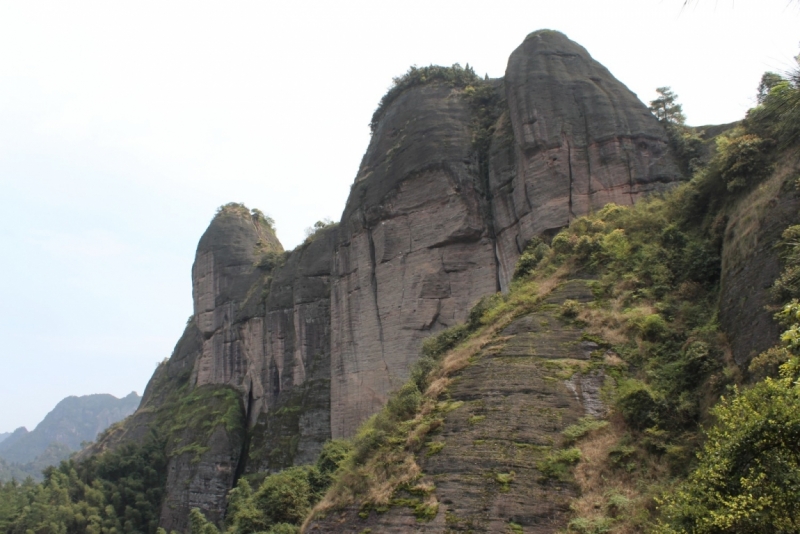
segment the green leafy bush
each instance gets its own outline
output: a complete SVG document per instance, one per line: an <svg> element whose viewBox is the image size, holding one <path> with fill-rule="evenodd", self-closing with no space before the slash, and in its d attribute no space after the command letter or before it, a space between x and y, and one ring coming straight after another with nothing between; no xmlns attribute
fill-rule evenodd
<svg viewBox="0 0 800 534"><path fill-rule="evenodd" d="M800 389L797 384L800 361L796 358L781 366L781 377L776 380L769 378L742 392L736 393L713 410L717 423L710 430L697 468L673 494L663 499L662 532L731 533L784 532L798 532L797 519L800 515L800 501L796 498L800 490Z"/></svg>
<svg viewBox="0 0 800 534"><path fill-rule="evenodd" d="M563 430L562 434L566 444L570 444L582 438L591 432L598 430L607 426L609 422L589 416L583 418L577 423L569 426Z"/></svg>
<svg viewBox="0 0 800 534"><path fill-rule="evenodd" d="M537 463L536 467L545 478L552 478L563 481L568 481L571 477L570 468L579 462L582 456L581 451L577 448L569 448L555 451L551 453Z"/></svg>
<svg viewBox="0 0 800 534"><path fill-rule="evenodd" d="M771 165L769 164L770 150L774 145L774 141L762 138L755 134L741 133L737 131L738 135L720 136L717 140L717 154L711 163L710 172L716 172L725 185L728 191L733 192L747 187L759 182L771 172Z"/></svg>
<svg viewBox="0 0 800 534"><path fill-rule="evenodd" d="M620 384L615 405L622 415L629 426L639 430L654 426L659 420L659 403L657 396L647 384L635 379L628 379Z"/></svg>
<svg viewBox="0 0 800 534"><path fill-rule="evenodd" d="M142 445L128 444L109 452L91 457L87 461L77 464L71 461L63 462L59 466L45 469L45 481L35 485L29 481L20 485L14 482L0 485L0 526L3 532L17 533L34 532L58 532L100 534L104 532L141 532L152 533L156 532L166 476L165 440L152 434Z"/></svg>
<svg viewBox="0 0 800 534"><path fill-rule="evenodd" d="M581 309L581 305L578 301L567 299L562 304L559 311L562 316L571 319L577 317Z"/></svg>
<svg viewBox="0 0 800 534"><path fill-rule="evenodd" d="M521 255L517 262L515 269L514 278L518 278L523 277L533 272L542 260L549 255L551 248L539 237L532 239Z"/></svg>

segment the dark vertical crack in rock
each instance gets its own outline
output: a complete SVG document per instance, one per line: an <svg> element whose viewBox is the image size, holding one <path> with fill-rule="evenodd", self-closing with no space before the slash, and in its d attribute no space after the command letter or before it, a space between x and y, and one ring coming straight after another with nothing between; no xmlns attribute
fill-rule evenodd
<svg viewBox="0 0 800 534"><path fill-rule="evenodd" d="M631 203L632 205L634 202L634 182L630 159L630 154L626 150L626 156L624 160L625 161L626 167L628 174L628 191Z"/></svg>
<svg viewBox="0 0 800 534"><path fill-rule="evenodd" d="M239 453L239 457L237 462L231 487L236 487L239 479L244 473L247 466L248 455L250 448L252 433L249 423L254 404L254 400L251 386L248 393L248 400L244 408L244 435Z"/></svg>
<svg viewBox="0 0 800 534"><path fill-rule="evenodd" d="M500 274L501 264L498 252L497 240L497 232L495 226L494 201L490 182L491 154L497 123L504 111L508 109L507 100L501 95L494 103L493 112L482 120L475 116L475 108L472 109L473 117L472 126L473 130L485 129L484 133L475 131L475 138L483 141L473 141L473 148L477 157L478 175L478 189L483 205L484 219L488 234L493 246L495 283L496 291L501 291ZM499 87L495 87L495 96L505 94ZM526 188L525 195L530 210L531 205Z"/></svg>
<svg viewBox="0 0 800 534"><path fill-rule="evenodd" d="M588 200L591 206L591 196L593 192L592 183L592 170L591 163L590 140L590 136L588 118L585 108L581 107L581 111L584 121L585 147L585 153L587 169L587 192Z"/></svg>
<svg viewBox="0 0 800 534"><path fill-rule="evenodd" d="M571 145L567 139L568 157L569 186L568 216L568 223L572 221L575 217L573 209L573 180L572 157Z"/></svg>
<svg viewBox="0 0 800 534"><path fill-rule="evenodd" d="M389 375L389 368L385 356L384 334L378 299L378 286L376 276L377 261L376 256L375 246L372 234L372 230L366 225L366 218L362 216L362 223L366 231L368 239L371 268L370 277L370 282L375 309L380 344L381 346L381 355L387 374L387 378L392 379Z"/></svg>

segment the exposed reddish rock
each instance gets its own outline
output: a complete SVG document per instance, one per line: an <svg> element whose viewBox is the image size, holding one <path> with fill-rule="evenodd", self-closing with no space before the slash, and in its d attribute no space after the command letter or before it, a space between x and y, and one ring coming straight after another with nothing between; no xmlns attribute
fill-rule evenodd
<svg viewBox="0 0 800 534"><path fill-rule="evenodd" d="M531 33L510 57L505 76L505 89L509 115L502 119L510 123L498 128L493 147L490 187L502 287L507 289L517 259L528 241L536 235L567 226L571 220L610 203L631 204L643 194L661 189L679 179L680 173L669 151L664 130L642 102L582 47L557 31L544 30ZM513 137L504 134L510 127Z"/></svg>
<svg viewBox="0 0 800 534"><path fill-rule="evenodd" d="M566 226L571 219L610 202L627 204L678 179L678 171L667 151L665 133L643 104L582 48L557 32L532 33L511 56L505 79L488 82L499 102L489 147L475 141L481 124L463 91L439 80L408 88L389 103L375 129L338 227L326 229L281 259L264 253L283 250L267 224L242 206L230 205L216 216L199 243L192 274L195 313L171 359L156 371L138 413L93 451L127 440L143 440L149 426L161 418L177 388L233 388L239 396L244 432L215 430L202 444L202 455L176 454L171 458L163 525L184 529L188 507L198 506L216 520L223 515L225 493L241 472L272 471L313 460L325 439L352 435L360 423L383 405L389 394L406 380L425 336L463 321L475 301L508 285L519 255L530 238ZM578 390L582 384L563 385Z"/></svg>
<svg viewBox="0 0 800 534"><path fill-rule="evenodd" d="M429 85L408 89L391 104L374 133L343 214L339 241L334 254L331 302L332 353L331 418L333 437L351 436L359 424L383 405L389 393L406 381L410 366L417 360L422 339L431 333L464 320L470 307L482 296L497 291L494 249L483 214L482 199L475 186L479 179L471 142L470 112L459 92L446 85Z"/></svg>

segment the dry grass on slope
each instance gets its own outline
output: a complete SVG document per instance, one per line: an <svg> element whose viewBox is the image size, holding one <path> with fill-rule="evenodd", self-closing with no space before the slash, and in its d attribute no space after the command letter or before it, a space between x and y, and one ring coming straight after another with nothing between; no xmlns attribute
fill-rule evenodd
<svg viewBox="0 0 800 534"><path fill-rule="evenodd" d="M456 403L440 399L446 391L454 375L469 365L480 351L496 338L498 334L516 318L533 310L569 274L569 267L565 265L545 277L531 279L517 285L509 295L490 297L491 302L481 315L479 327L465 339L443 354L437 363L423 379L424 390L422 394L413 379L399 390L381 411L362 425L354 439L354 451L340 469L332 486L325 496L314 508L303 526L304 530L312 520L332 511L358 505L363 510L373 508L380 510L389 507L397 491L401 488L423 497L417 513L425 514L436 509L433 485L420 479L421 471L416 459L428 434L440 426L446 413L457 407ZM414 409L403 413L412 404Z"/></svg>

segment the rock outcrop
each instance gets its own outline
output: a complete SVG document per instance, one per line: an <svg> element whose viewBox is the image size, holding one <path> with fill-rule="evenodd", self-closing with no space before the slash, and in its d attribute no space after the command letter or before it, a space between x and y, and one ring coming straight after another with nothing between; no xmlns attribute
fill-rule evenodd
<svg viewBox="0 0 800 534"><path fill-rule="evenodd" d="M532 33L510 58L505 80L473 81L493 103L491 109L471 97L477 89L440 80L421 81L401 92L384 108L364 157L339 225L324 229L294 251L284 254L266 219L238 204L222 208L200 241L192 273L195 314L170 359L157 369L137 415L94 448L95 452L125 440L142 440L151 426L163 427L172 444L162 527L184 529L189 508L197 505L215 522L224 514L224 495L240 474L275 470L312 461L327 438L351 436L361 422L381 407L390 393L406 380L424 337L464 320L475 301L508 286L518 257L531 237L555 230L606 202L632 203L644 193L666 187L680 177L667 151L665 133L639 100L580 47L555 31ZM217 412L231 414L202 435L169 427L166 423L189 392L202 392Z"/></svg>
<svg viewBox="0 0 800 534"><path fill-rule="evenodd" d="M680 173L670 152L664 130L642 102L582 47L559 32L545 30L532 33L510 56L505 77L508 116L501 119L505 124L497 129L493 146L489 182L500 269L499 278L502 287L507 289L517 259L528 241L539 234L560 229L572 220L609 203L629 205L646 193L661 189L675 182Z"/></svg>
<svg viewBox="0 0 800 534"><path fill-rule="evenodd" d="M458 91L444 84L411 88L394 101L377 127L361 166L342 217L340 234L333 260L331 323L332 327L331 410L333 437L350 436L361 422L384 404L389 393L406 381L410 367L418 356L421 340L431 333L464 320L468 309L482 296L496 291L496 261L480 192L476 158L471 144L470 110Z"/></svg>
<svg viewBox="0 0 800 534"><path fill-rule="evenodd" d="M578 493L574 482L549 476L541 471L540 464L549 454L566 447L562 431L585 416L603 417L606 411L598 393L606 377L601 370L582 372L597 345L582 340L582 330L557 312L565 298L589 303L593 296L583 280L570 280L552 293L538 311L515 320L472 358L472 363L455 376L446 396L453 409L447 413L439 429L432 433L415 459L422 471L417 484L433 489L423 500L439 507L423 522L414 514L421 497L402 493L380 512L351 507L312 522L304 531L308 533L375 533L520 532L541 534L559 531L567 526L571 501Z"/></svg>
<svg viewBox="0 0 800 534"><path fill-rule="evenodd" d="M331 380L330 282L331 260L338 233L337 226L317 231L311 240L291 253L283 266L275 271L265 303L264 325L254 346L261 342L261 375L252 375L247 389L252 438L246 472L273 471L294 465L313 462L325 441L331 438L330 386Z"/></svg>

